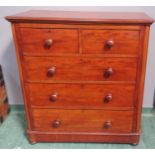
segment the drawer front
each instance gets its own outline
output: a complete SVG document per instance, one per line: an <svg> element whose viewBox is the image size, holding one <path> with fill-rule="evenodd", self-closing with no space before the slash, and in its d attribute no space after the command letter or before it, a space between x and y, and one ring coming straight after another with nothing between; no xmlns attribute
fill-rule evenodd
<svg viewBox="0 0 155 155"><path fill-rule="evenodd" d="M82 39L82 49L83 53L92 54L100 54L104 53L111 54L135 54L138 52L139 42L139 31L118 30L83 30L81 31Z"/></svg>
<svg viewBox="0 0 155 155"><path fill-rule="evenodd" d="M107 108L111 109L116 108L125 108L130 107L130 108L134 106L134 102L135 86L133 85L121 85L117 84L113 85L106 84L108 85L98 84L28 84L28 89L30 100L32 106L36 106L54 108L63 108L67 109L72 108L83 108L87 109L94 108Z"/></svg>
<svg viewBox="0 0 155 155"><path fill-rule="evenodd" d="M137 59L135 58L100 58L96 57L92 58L80 57L24 57L26 76L29 81L45 80L46 81L68 81L72 80L79 81L83 80L92 81L136 81Z"/></svg>
<svg viewBox="0 0 155 155"><path fill-rule="evenodd" d="M63 132L99 132L118 133L128 133L132 132L133 115L133 111L113 111L93 110L65 110L59 109L61 110L43 109L34 109L32 110L33 120L33 124L34 130L41 131L49 131L58 132L56 131Z"/></svg>
<svg viewBox="0 0 155 155"><path fill-rule="evenodd" d="M22 45L22 48L24 52L29 52L34 53L34 52L38 53L43 52L56 54L59 53L78 53L78 32L77 30L69 29L42 29L24 28L20 28L21 37L22 37L21 41Z"/></svg>

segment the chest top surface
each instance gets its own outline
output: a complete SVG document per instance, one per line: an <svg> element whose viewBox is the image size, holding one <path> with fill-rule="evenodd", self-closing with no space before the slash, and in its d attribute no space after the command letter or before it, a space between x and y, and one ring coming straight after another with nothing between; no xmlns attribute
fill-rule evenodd
<svg viewBox="0 0 155 155"><path fill-rule="evenodd" d="M31 21L45 22L53 21L60 22L88 22L109 23L119 23L138 24L152 24L154 20L148 16L144 13L140 12L99 12L90 12L64 11L59 11L41 10L31 10L29 11L17 14L11 16L7 16L6 19L12 22L33 22Z"/></svg>

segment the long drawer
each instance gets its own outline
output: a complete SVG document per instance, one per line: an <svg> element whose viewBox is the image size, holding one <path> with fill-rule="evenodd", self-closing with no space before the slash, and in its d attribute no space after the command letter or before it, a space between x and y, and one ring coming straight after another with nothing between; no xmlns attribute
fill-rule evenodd
<svg viewBox="0 0 155 155"><path fill-rule="evenodd" d="M46 108L59 108L70 109L74 108L74 109L78 108L87 109L102 109L106 108L110 109L121 108L125 109L128 108L133 108L134 106L135 85L130 84L130 85L115 84L113 85L105 84L107 85L99 84L27 84L29 96L29 101L30 99L31 106Z"/></svg>
<svg viewBox="0 0 155 155"><path fill-rule="evenodd" d="M133 116L133 112L131 111L114 111L94 110L65 110L39 109L34 109L32 110L33 122L33 130L39 131L66 132L90 132L119 133L128 133L132 132Z"/></svg>
<svg viewBox="0 0 155 155"><path fill-rule="evenodd" d="M114 58L92 57L75 56L69 57L33 57L25 56L23 61L26 73L26 79L29 81L82 81L132 81L136 81L137 62L137 58Z"/></svg>

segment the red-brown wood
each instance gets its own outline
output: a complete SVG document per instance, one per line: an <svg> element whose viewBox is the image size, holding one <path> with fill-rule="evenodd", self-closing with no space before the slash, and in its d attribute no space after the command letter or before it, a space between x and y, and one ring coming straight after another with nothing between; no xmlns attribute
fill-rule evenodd
<svg viewBox="0 0 155 155"><path fill-rule="evenodd" d="M24 28L20 28L19 30L21 34L21 41L22 51L25 52L31 52L29 53L37 52L35 53L45 52L54 54L55 53L78 53L78 34L77 30L67 29L42 29Z"/></svg>
<svg viewBox="0 0 155 155"><path fill-rule="evenodd" d="M146 69L147 57L147 53L148 43L150 27L148 26L146 26L141 28L141 44L140 49L142 52L140 56L139 62L137 63L139 63L139 67L137 79L137 83L136 100L137 104L136 105L135 116L134 114L135 118L134 119L136 120L134 125L134 129L136 133L137 132L141 131L141 114L142 110L143 96L144 91L145 75Z"/></svg>
<svg viewBox="0 0 155 155"><path fill-rule="evenodd" d="M102 23L111 23L120 24L120 23L124 24L128 23L129 24L137 23L135 24L149 24L153 23L154 20L148 16L144 13L140 12L99 12L84 12L66 11L58 11L40 10L33 10L29 11L6 17L6 19L12 22L55 22L65 23L66 22L71 22L90 23L95 23L93 24Z"/></svg>
<svg viewBox="0 0 155 155"><path fill-rule="evenodd" d="M131 111L117 111L89 110L67 110L61 109L57 110L45 109L33 109L33 129L37 131L44 131L49 132L47 131L60 132L96 132L103 133L101 132L108 133L131 133L132 131L133 112ZM106 125L107 121L110 121L111 123L110 127L107 128L105 125ZM55 125L56 121L60 123L59 124L58 126Z"/></svg>
<svg viewBox="0 0 155 155"><path fill-rule="evenodd" d="M82 109L88 109L92 108L97 109L102 109L106 108L111 109L117 109L118 110L122 108L123 109L133 108L134 107L134 103L135 85L129 84L131 85L118 84L112 85L106 84L108 85L100 84L30 84L27 86L29 91L30 103L31 105L37 107L50 108L77 109L75 108ZM112 95L112 98L108 103L105 98L110 94ZM52 101L51 98L52 95L54 95L54 99Z"/></svg>
<svg viewBox="0 0 155 155"><path fill-rule="evenodd" d="M24 85L24 70L22 70L22 65L21 60L22 62L22 56L18 53L21 51L21 47L19 43L20 38L19 37L17 29L16 24L12 24L11 26L13 34L14 42L16 50L16 56L19 72L21 85L22 87L23 98L24 102L24 106L26 114L27 126L27 130L31 130L32 124L31 120L32 120L31 114L31 110L29 105L27 104L28 102L28 97L26 91L26 87Z"/></svg>
<svg viewBox="0 0 155 155"><path fill-rule="evenodd" d="M16 27L21 28L32 28L37 29L35 28L51 29L79 29L79 31L86 29L85 30L91 29L94 30L140 30L141 28L141 24L115 24L115 27L114 24L88 24L80 23L82 24L72 23L72 22L68 24L66 23L53 23L51 24L50 22L44 23L39 22L41 23L39 23L35 22L37 23L27 22L18 22L17 24L16 22Z"/></svg>
<svg viewBox="0 0 155 155"><path fill-rule="evenodd" d="M146 65L148 38L150 25L154 20L142 13L110 13L76 12L30 11L20 14L6 17L6 19L12 22L12 27L15 43L17 59L23 93L28 127L27 132L28 137L31 143L42 142L96 142L119 143L127 143L138 144L141 130L141 116L143 93Z"/></svg>
<svg viewBox="0 0 155 155"><path fill-rule="evenodd" d="M122 134L114 133L115 134L109 133L103 133L105 132L100 133L78 132L43 132L33 131L27 130L27 132L30 142L31 143L33 144L37 142L51 142L51 138L52 140L52 142L94 142L92 143L96 142L113 143L129 143L134 145L138 144L139 140L140 133L132 133L124 134L120 133Z"/></svg>
<svg viewBox="0 0 155 155"><path fill-rule="evenodd" d="M80 56L82 57L23 57L24 61L23 61L26 74L26 80L31 82L36 81L51 81L49 82L56 81L72 81L70 80L77 81L129 81L135 81L136 79L137 63L137 58L131 58L133 59L127 58L102 58L96 57L90 58L84 57ZM52 67L55 67L55 73L51 76L48 74L50 69L54 68ZM107 77L107 73L109 68L112 68L113 72Z"/></svg>
<svg viewBox="0 0 155 155"><path fill-rule="evenodd" d="M94 54L132 54L136 54L138 53L139 41L139 31L115 30L83 30L81 31L82 43L82 51L83 53Z"/></svg>

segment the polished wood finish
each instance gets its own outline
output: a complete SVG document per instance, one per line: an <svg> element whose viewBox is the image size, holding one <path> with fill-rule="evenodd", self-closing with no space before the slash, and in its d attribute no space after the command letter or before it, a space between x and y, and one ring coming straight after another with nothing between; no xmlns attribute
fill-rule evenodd
<svg viewBox="0 0 155 155"><path fill-rule="evenodd" d="M58 97L58 93L57 92L53 92L50 96L49 99L52 103L53 102L57 101Z"/></svg>
<svg viewBox="0 0 155 155"><path fill-rule="evenodd" d="M96 132L119 133L131 133L132 131L133 111L113 111L93 110L67 110L61 109L57 110L45 109L33 109L32 114L34 119L33 120L33 129L37 131L50 131L59 132L57 131L66 132L75 132L73 131L80 132ZM124 122L123 124L121 123Z"/></svg>
<svg viewBox="0 0 155 155"><path fill-rule="evenodd" d="M56 67L52 66L54 67L50 67L47 71L47 76L49 77L53 77L56 71Z"/></svg>
<svg viewBox="0 0 155 155"><path fill-rule="evenodd" d="M149 28L153 21L150 17L142 13L99 13L87 12L83 13L77 12L37 11L30 11L28 12L6 17L6 19L12 22L12 28L15 42L16 52L20 74L21 82L24 98L25 108L28 127L27 128L27 134L31 143L40 142L96 142L119 143L127 143L138 144L141 130L141 114L145 74Z"/></svg>
<svg viewBox="0 0 155 155"><path fill-rule="evenodd" d="M83 53L94 54L107 54L105 53L114 54L136 54L138 53L139 41L139 31L115 30L83 30L81 31L82 39L82 49Z"/></svg>
<svg viewBox="0 0 155 155"><path fill-rule="evenodd" d="M32 22L34 23L39 22L43 22L54 23L59 22L63 23L70 22L79 23L79 22L83 24L84 23L95 23L93 24L102 23L123 24L127 24L125 23L132 24L149 24L153 23L153 19L141 12L132 12L134 13L128 12L86 12L66 11L59 11L39 10L32 10L30 11L29 11L21 13L11 16L7 16L6 19L12 22Z"/></svg>
<svg viewBox="0 0 155 155"><path fill-rule="evenodd" d="M21 37L21 38L20 42L22 46L22 51L25 52L38 52L36 53L42 52L46 52L54 54L55 53L77 53L78 51L78 34L77 30L67 29L43 29L21 28L19 29Z"/></svg>
<svg viewBox="0 0 155 155"><path fill-rule="evenodd" d="M119 109L131 109L135 106L134 103L135 85L131 84L126 85L122 84L117 84L113 85L107 84L108 85L100 84L49 84L28 84L27 88L29 92L30 103L32 107L54 108L73 109L79 108L86 109L94 108L97 109Z"/></svg>
<svg viewBox="0 0 155 155"><path fill-rule="evenodd" d="M31 57L24 57L23 60L25 70L26 74L26 80L31 81L51 81L49 82L56 81L72 81L70 80L77 81L85 80L88 81L135 81L136 79L137 65L137 58L103 58L95 57L91 58L79 56L80 57L69 57L63 56L65 57L33 57L29 56ZM50 77L49 75L49 71L50 71L52 75Z"/></svg>

